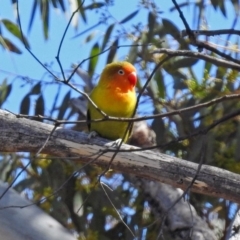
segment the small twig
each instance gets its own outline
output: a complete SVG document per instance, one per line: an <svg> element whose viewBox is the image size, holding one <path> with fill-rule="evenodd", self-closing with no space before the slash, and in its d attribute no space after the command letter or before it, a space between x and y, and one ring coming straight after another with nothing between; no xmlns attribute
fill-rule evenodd
<svg viewBox="0 0 240 240"><path fill-rule="evenodd" d="M179 6L175 0L172 0L172 1L176 8L179 13L179 15L181 19L182 20L186 30L188 36L190 40L194 41L195 43L196 39L195 36L189 25L186 20L183 13L182 12Z"/></svg>
<svg viewBox="0 0 240 240"><path fill-rule="evenodd" d="M231 34L240 35L240 30L236 30L231 28L232 29L227 29L211 30L192 30L192 31L195 35L196 36L204 35L205 36L209 36L224 35ZM182 30L182 32L181 32L183 37L188 36L188 34L186 30Z"/></svg>
<svg viewBox="0 0 240 240"><path fill-rule="evenodd" d="M64 81L66 81L65 75L63 69L62 65L59 58L62 45L67 32L71 22L74 16L79 10L83 5L85 1L86 0L83 0L81 4L79 6L72 14L65 29L63 34L59 45L57 54L56 59L59 65Z"/></svg>

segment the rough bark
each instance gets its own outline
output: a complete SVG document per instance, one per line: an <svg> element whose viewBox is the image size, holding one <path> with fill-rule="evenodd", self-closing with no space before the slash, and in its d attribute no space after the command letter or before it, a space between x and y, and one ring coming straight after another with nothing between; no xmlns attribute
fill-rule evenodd
<svg viewBox="0 0 240 240"><path fill-rule="evenodd" d="M111 168L125 173L132 174L139 177L162 182L185 190L189 185L197 172L198 164L163 154L145 150L146 151L128 152L119 152L112 163ZM89 141L87 134L70 130L69 129L57 128L53 133L45 146L41 152L60 157L68 158L72 161L84 163L92 163L100 165L107 168L113 153L108 151L102 154L107 148L105 144L109 142L101 138L96 138ZM36 153L43 145L54 127L51 125L27 119L18 118L14 115L0 109L0 151L5 152L12 152L23 151ZM191 189L191 191L207 195L224 198L240 204L240 175L232 173L228 171L219 168L203 165L199 174ZM139 148L127 145L125 145L121 148L127 150L139 149Z"/></svg>
<svg viewBox="0 0 240 240"><path fill-rule="evenodd" d="M4 196L0 201L0 239L9 240L17 239L18 240L34 239L35 240L57 240L61 239L76 240L77 238L75 237L57 221L37 207L33 206L26 207L22 209L18 206L26 206L32 203L22 197L16 192L12 189L9 189ZM0 196L6 189L8 184L3 184L0 180Z"/></svg>
<svg viewBox="0 0 240 240"><path fill-rule="evenodd" d="M217 240L217 238L204 219L200 218L196 212L194 207L186 200L184 200L183 195L184 195L182 190L163 183L132 177L130 182L133 184L140 187L141 191L145 196L143 198L147 200L156 219L160 221L161 225L161 229L159 229L159 236L161 235L160 239L165 239L184 240L188 239L195 240ZM156 144L156 136L153 130L149 128L145 121L134 122L133 133L129 143L141 147L149 147Z"/></svg>

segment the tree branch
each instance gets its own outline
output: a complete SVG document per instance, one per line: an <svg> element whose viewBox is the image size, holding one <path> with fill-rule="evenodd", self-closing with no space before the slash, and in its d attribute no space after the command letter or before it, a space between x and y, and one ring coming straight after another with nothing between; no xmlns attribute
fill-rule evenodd
<svg viewBox="0 0 240 240"><path fill-rule="evenodd" d="M194 163L164 154L150 151L134 152L130 152L135 147L123 144L122 149L129 149L129 152L123 152L119 152L111 165L112 168L125 173L132 174L136 176L169 184L175 187L186 189L196 174L198 164ZM50 138L42 152L54 156L66 158L72 161L83 163L93 162L99 166L107 167L111 158L114 153L110 152L102 153L106 148L105 144L110 142L101 138L96 138L89 141L87 133L73 131L68 129L57 128ZM5 152L16 152L20 151L29 152L37 152L46 140L54 127L51 125L26 119L19 119L14 115L0 109L0 151ZM240 175L215 167L203 165L197 178L191 189L191 191L203 194L227 199L240 204Z"/></svg>

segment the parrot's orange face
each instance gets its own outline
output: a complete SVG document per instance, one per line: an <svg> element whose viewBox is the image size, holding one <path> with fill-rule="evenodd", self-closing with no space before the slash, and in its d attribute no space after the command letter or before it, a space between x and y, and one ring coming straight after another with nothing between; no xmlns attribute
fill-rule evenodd
<svg viewBox="0 0 240 240"><path fill-rule="evenodd" d="M130 91L134 91L137 81L137 75L135 67L131 64L127 62L118 62L120 63L116 63L113 67L112 65L107 65L102 74L99 83L100 84L104 85L105 88L110 89L113 91L122 92L122 93Z"/></svg>

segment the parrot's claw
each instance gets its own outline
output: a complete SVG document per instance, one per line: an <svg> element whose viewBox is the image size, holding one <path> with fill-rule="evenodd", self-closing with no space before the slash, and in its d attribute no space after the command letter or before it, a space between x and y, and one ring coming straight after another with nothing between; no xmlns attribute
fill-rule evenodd
<svg viewBox="0 0 240 240"><path fill-rule="evenodd" d="M110 147L116 147L116 148L120 146L120 145L123 140L120 138L116 140L108 143L106 144L105 145L105 146Z"/></svg>
<svg viewBox="0 0 240 240"><path fill-rule="evenodd" d="M91 131L88 136L88 138L89 140L98 136L98 133L95 131Z"/></svg>

